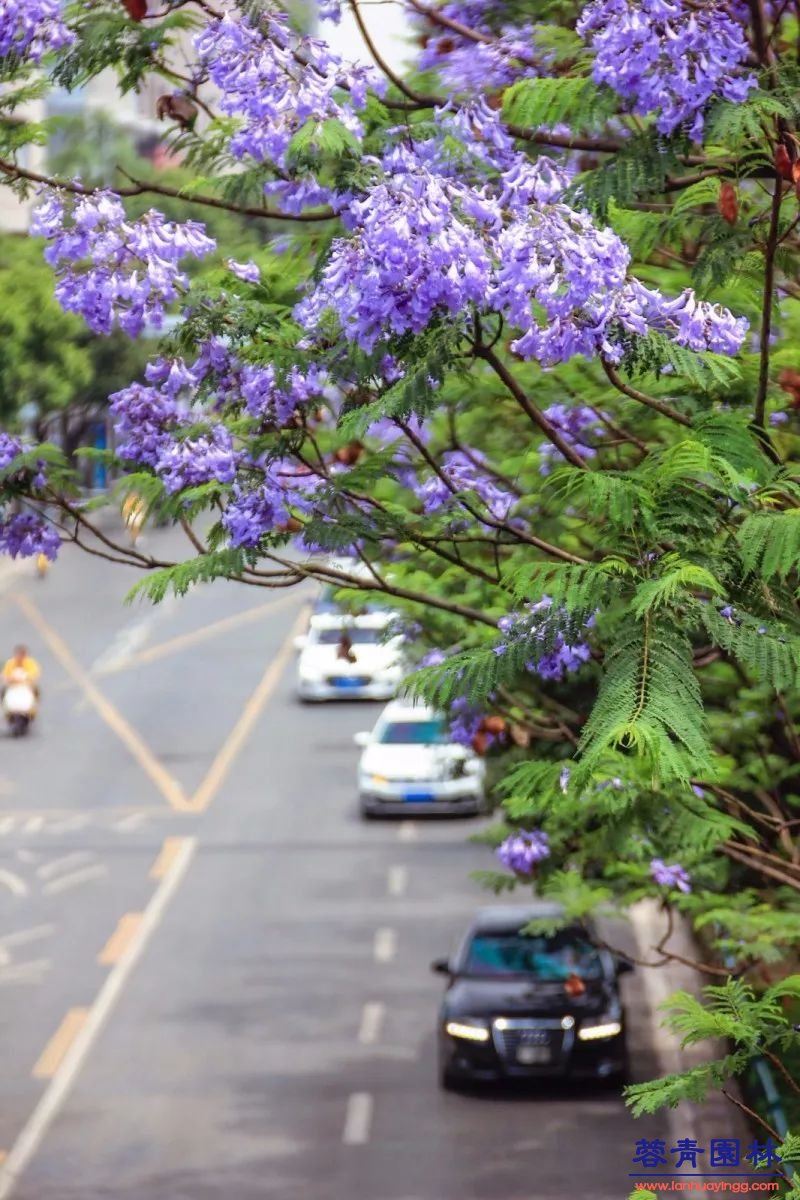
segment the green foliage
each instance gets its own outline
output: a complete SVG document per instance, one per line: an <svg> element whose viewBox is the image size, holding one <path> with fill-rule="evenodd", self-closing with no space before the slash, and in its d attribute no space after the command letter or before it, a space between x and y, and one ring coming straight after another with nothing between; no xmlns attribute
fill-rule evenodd
<svg viewBox="0 0 800 1200"><path fill-rule="evenodd" d="M708 777L713 777L713 762L705 731L705 721L699 685L692 668L692 651L687 637L672 624L648 615L641 621L630 620L607 650L603 677L595 706L580 739L581 759L578 778L584 781L609 749L619 748L642 757L655 778L688 781L698 769Z"/></svg>
<svg viewBox="0 0 800 1200"><path fill-rule="evenodd" d="M596 85L582 75L550 78L523 79L506 90L503 97L503 116L510 124L529 129L549 128L569 121L570 127L577 132L602 128L616 109L616 99L610 89Z"/></svg>
<svg viewBox="0 0 800 1200"><path fill-rule="evenodd" d="M69 405L82 397L93 376L91 356L82 342L85 327L78 318L64 312L53 296L52 273L41 260L40 248L32 242L7 235L0 240L0 420L3 424L14 423L19 409L27 403L36 402L42 413Z"/></svg>

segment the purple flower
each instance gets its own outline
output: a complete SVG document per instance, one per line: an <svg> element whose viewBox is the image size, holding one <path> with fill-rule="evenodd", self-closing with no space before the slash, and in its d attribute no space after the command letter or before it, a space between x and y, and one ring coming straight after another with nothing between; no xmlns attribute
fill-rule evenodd
<svg viewBox="0 0 800 1200"><path fill-rule="evenodd" d="M589 442L589 438L601 438L605 431L596 413L589 406L554 404L543 410L544 415L563 440L585 460L593 458L598 451ZM549 475L554 463L564 462L562 452L550 441L544 441L539 447L541 463L539 470L542 475Z"/></svg>
<svg viewBox="0 0 800 1200"><path fill-rule="evenodd" d="M208 23L194 40L198 55L220 95L219 108L238 122L229 144L233 156L278 165L284 178L276 182L282 193L298 187L301 193L300 206L327 197L314 180L286 178L292 164L287 156L293 136L308 123L338 119L354 137L361 137L361 125L355 110L365 107L367 86L382 90L382 79L370 68L347 65L321 41L295 35L285 15L265 13L259 20L229 13ZM313 194L303 194L309 185ZM329 14L337 7L328 5Z"/></svg>
<svg viewBox="0 0 800 1200"><path fill-rule="evenodd" d="M51 560L55 560L61 544L58 534L38 513L24 511L8 516L0 521L0 552L15 558L33 557L41 553Z"/></svg>
<svg viewBox="0 0 800 1200"><path fill-rule="evenodd" d="M59 50L74 44L76 36L63 22L63 0L1 0L0 5L0 59L15 56L37 63L49 52Z"/></svg>
<svg viewBox="0 0 800 1200"><path fill-rule="evenodd" d="M689 873L679 864L666 865L660 858L652 858L650 865L650 873L655 882L661 886L668 887L676 887L684 893L689 893L691 889L691 883Z"/></svg>
<svg viewBox="0 0 800 1200"><path fill-rule="evenodd" d="M561 771L559 777L559 786L562 793L566 794L568 787L570 776L570 769L568 766L564 766Z"/></svg>
<svg viewBox="0 0 800 1200"><path fill-rule="evenodd" d="M740 104L757 80L741 70L749 51L743 25L725 5L709 2L696 4L681 0L593 0L584 9L576 28L596 53L592 76L599 83L606 83L629 101L632 111L640 115L658 112L656 127L661 133L670 134L679 126L688 123L691 136L699 140L703 127L703 111L715 96Z"/></svg>
<svg viewBox="0 0 800 1200"><path fill-rule="evenodd" d="M704 789L698 785L691 785L691 789L695 796L700 799L703 799L705 795Z"/></svg>
<svg viewBox="0 0 800 1200"><path fill-rule="evenodd" d="M21 441L15 437L5 432L0 431L0 471L5 470L14 460L19 455L23 452L23 447Z"/></svg>
<svg viewBox="0 0 800 1200"><path fill-rule="evenodd" d="M440 665L446 661L447 656L440 648L433 648L426 653L420 661L419 666L424 667Z"/></svg>
<svg viewBox="0 0 800 1200"><path fill-rule="evenodd" d="M521 831L506 838L495 851L497 857L504 866L520 875L531 875L538 864L550 855L549 837L544 831L535 830L529 832Z"/></svg>
<svg viewBox="0 0 800 1200"><path fill-rule="evenodd" d="M469 455L460 451L453 451L444 455L440 467L442 474L450 483L450 488L439 475L432 474L423 484L419 491L425 513L436 511L446 503L454 500L454 493L473 491L479 496L495 519L504 520L517 498L504 491L482 468L483 456L475 450Z"/></svg>
<svg viewBox="0 0 800 1200"><path fill-rule="evenodd" d="M786 424L789 420L789 414L784 411L777 411L769 414L769 422L771 426L776 427Z"/></svg>
<svg viewBox="0 0 800 1200"><path fill-rule="evenodd" d="M121 202L112 192L98 191L76 199L68 213L61 198L51 194L34 213L31 232L51 240L44 257L57 272L56 297L65 310L79 313L95 333L110 334L115 321L131 336L138 336L148 326L161 328L167 305L181 297L188 285L188 278L178 265L185 256L203 257L215 250L216 243L206 235L203 225L193 221L182 223L168 221L155 209L134 221L128 220Z"/></svg>
<svg viewBox="0 0 800 1200"><path fill-rule="evenodd" d="M226 263L229 270L240 279L244 281L257 284L261 281L261 273L259 267L251 260L247 263L240 263L230 258Z"/></svg>
<svg viewBox="0 0 800 1200"><path fill-rule="evenodd" d="M234 449L232 437L224 425L218 424L210 432L164 445L155 464L156 473L162 478L167 491L173 493L184 488L197 486L212 482L223 484L232 483L236 476L237 467L242 461L243 453Z"/></svg>

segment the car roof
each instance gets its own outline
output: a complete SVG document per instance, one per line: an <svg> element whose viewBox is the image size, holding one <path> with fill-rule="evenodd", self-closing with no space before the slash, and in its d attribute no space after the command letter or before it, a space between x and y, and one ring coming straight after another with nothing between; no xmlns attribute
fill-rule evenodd
<svg viewBox="0 0 800 1200"><path fill-rule="evenodd" d="M543 900L536 900L524 905L499 905L480 909L476 914L471 925L471 932L485 933L498 932L516 932L532 921L551 918L564 918L564 909L560 904Z"/></svg>
<svg viewBox="0 0 800 1200"><path fill-rule="evenodd" d="M422 703L417 703L409 699L397 699L388 703L381 714L379 720L383 722L390 721L423 721L441 718L443 713Z"/></svg>

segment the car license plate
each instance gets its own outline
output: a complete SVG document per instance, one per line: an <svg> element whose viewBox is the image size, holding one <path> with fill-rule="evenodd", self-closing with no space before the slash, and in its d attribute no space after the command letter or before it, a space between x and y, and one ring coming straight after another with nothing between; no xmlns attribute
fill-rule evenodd
<svg viewBox="0 0 800 1200"><path fill-rule="evenodd" d="M551 1054L550 1047L546 1046L522 1046L517 1051L517 1061L524 1065L534 1065L548 1063L551 1061Z"/></svg>
<svg viewBox="0 0 800 1200"><path fill-rule="evenodd" d="M332 681L335 687L344 689L351 688L356 688L365 686L365 682L363 678L359 677L339 677Z"/></svg>
<svg viewBox="0 0 800 1200"><path fill-rule="evenodd" d="M431 793L421 792L406 792L403 799L407 802L432 802L434 798Z"/></svg>

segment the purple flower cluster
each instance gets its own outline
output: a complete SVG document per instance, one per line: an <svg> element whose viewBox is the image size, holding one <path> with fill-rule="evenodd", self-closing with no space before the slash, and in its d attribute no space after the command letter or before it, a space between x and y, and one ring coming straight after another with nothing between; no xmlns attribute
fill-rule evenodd
<svg viewBox="0 0 800 1200"><path fill-rule="evenodd" d="M439 469L453 487L448 487L444 480L437 475L431 474L420 487L418 493L423 502L423 510L427 513L433 512L455 498L453 489L457 492L471 491L478 495L496 520L505 520L516 498L500 487L494 479L489 476L483 467L484 457L477 451L472 451L468 454L462 451L453 451L444 455Z"/></svg>
<svg viewBox="0 0 800 1200"><path fill-rule="evenodd" d="M294 135L309 122L321 123L336 118L357 138L363 130L356 112L365 106L368 86L381 92L383 79L370 68L347 65L321 41L296 35L283 14L264 14L260 20L229 14L210 22L195 39L196 48L213 84L220 90L220 109L239 121L229 142L230 151L236 158L271 164L280 169L281 178L266 185L264 191L277 193L288 212L332 199L329 192L310 177L287 178L287 153ZM337 6L328 4L325 15L336 16Z"/></svg>
<svg viewBox="0 0 800 1200"><path fill-rule="evenodd" d="M526 605L524 610L510 614L500 619L498 626L506 639L495 647L495 653L503 653L515 641L535 642L543 640L553 622L562 618L563 614L552 608L552 599L546 595L538 602ZM569 674L576 671L591 658L591 649L587 643L581 642L570 644L561 633L557 633L547 651L531 658L526 665L529 671L548 681L560 682ZM590 617L584 626L589 630L594 624L594 618Z"/></svg>
<svg viewBox="0 0 800 1200"><path fill-rule="evenodd" d="M321 481L306 468L302 468L288 460L272 460L262 466L260 472L253 472L253 480L246 482L236 483L228 500L222 522L233 547L253 548L257 546L265 534L283 528L295 513L307 514L312 510L313 496Z"/></svg>
<svg viewBox="0 0 800 1200"><path fill-rule="evenodd" d="M131 337L140 335L147 325L161 328L166 305L178 299L188 285L188 278L179 265L184 256L203 257L215 251L216 243L206 235L204 225L193 221L183 223L171 222L155 209L136 220L128 220L121 202L112 192L100 191L78 198L69 208L61 195L52 192L35 211L30 231L51 241L44 256L57 273L56 297L65 310L79 313L95 333L110 334L115 320Z"/></svg>
<svg viewBox="0 0 800 1200"><path fill-rule="evenodd" d="M532 73L530 65L533 41L532 29L529 25L514 27L503 25L503 5L491 0L454 0L443 5L439 10L446 18L490 37L492 41L477 41L449 28L438 27L434 36L425 36L425 44L417 63L420 69L436 69L448 91L459 94L507 87L523 75Z"/></svg>
<svg viewBox="0 0 800 1200"><path fill-rule="evenodd" d="M15 558L32 557L43 552L51 561L56 558L61 543L57 531L37 513L25 511L12 514L0 520L0 552Z"/></svg>
<svg viewBox="0 0 800 1200"><path fill-rule="evenodd" d="M496 856L505 867L519 875L531 875L538 864L551 855L548 834L539 830L528 831L523 831L510 835L495 849Z"/></svg>
<svg viewBox="0 0 800 1200"><path fill-rule="evenodd" d="M466 746L471 746L484 723L486 714L475 706L465 697L456 698L450 707L449 720L449 732L453 741ZM487 732L487 749L497 740L497 736Z"/></svg>
<svg viewBox="0 0 800 1200"><path fill-rule="evenodd" d="M62 0L0 0L0 59L15 56L38 64L46 53L66 48L75 42L75 34L64 24Z"/></svg>
<svg viewBox="0 0 800 1200"><path fill-rule="evenodd" d="M699 140L703 129L703 111L716 96L740 104L757 81L741 69L748 52L743 25L733 17L727 5L709 0L594 0L584 9L576 29L595 51L593 78L608 85L629 101L633 112L643 116L655 111L658 131L668 134L686 122L692 137Z"/></svg>
<svg viewBox="0 0 800 1200"><path fill-rule="evenodd" d="M662 329L677 342L692 348L734 353L744 337L748 324L721 307L698 301L690 291L671 301L628 277L630 252L613 230L596 227L591 217L558 201L566 178L547 158L534 164L508 146L494 116L484 118L485 130L498 133L490 157L501 168L494 181L472 185L451 164L442 164L438 140L393 149L384 158L385 175L362 198L349 204L347 223L353 234L336 240L318 283L296 310L297 320L313 331L328 311L336 315L345 337L368 351L395 335L421 332L437 319L467 322L472 313L500 313L517 335L510 345L521 356L550 366L579 354L590 357L600 353L617 362L622 353L614 332L619 329L643 335L651 328ZM442 135L452 127L442 121ZM483 141L484 158L491 144Z"/></svg>
<svg viewBox="0 0 800 1200"><path fill-rule="evenodd" d="M652 858L650 865L650 874L654 881L661 886L673 888L677 888L684 893L689 893L691 889L691 882L689 873L679 864L666 865L661 858Z"/></svg>
<svg viewBox="0 0 800 1200"><path fill-rule="evenodd" d="M335 311L346 337L368 350L388 334L421 333L436 316L459 316L468 303L482 304L489 282L492 262L478 228L458 215L457 202L466 192L458 184L408 160L396 162L396 171L371 189L363 199L352 202L349 212L356 234L351 238L337 238L316 290L298 306L297 317L302 324L313 329L328 309Z"/></svg>
<svg viewBox="0 0 800 1200"><path fill-rule="evenodd" d="M592 458L597 454L597 449L587 442L589 437L603 437L604 429L597 415L591 408L581 405L554 404L543 410L543 414L561 436L563 440L585 460ZM545 440L539 448L541 463L539 470L542 475L549 475L555 463L559 463L564 461L560 450L551 442Z"/></svg>
<svg viewBox="0 0 800 1200"><path fill-rule="evenodd" d="M243 459L243 452L235 449L231 435L226 426L220 423L214 426L210 433L171 442L163 448L155 464L155 470L162 480L167 491L173 493L183 489L213 482L229 484L234 481L238 467Z"/></svg>
<svg viewBox="0 0 800 1200"><path fill-rule="evenodd" d="M15 437L3 431L0 431L0 471L5 470L23 450L22 442Z"/></svg>

